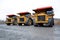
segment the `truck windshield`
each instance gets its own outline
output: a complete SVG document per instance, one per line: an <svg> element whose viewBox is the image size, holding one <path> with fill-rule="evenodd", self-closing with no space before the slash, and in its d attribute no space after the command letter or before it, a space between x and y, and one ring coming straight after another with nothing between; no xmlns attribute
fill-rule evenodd
<svg viewBox="0 0 60 40"><path fill-rule="evenodd" d="M11 17L14 18L16 18L16 16Z"/></svg>
<svg viewBox="0 0 60 40"><path fill-rule="evenodd" d="M47 14L53 14L53 11L47 11Z"/></svg>
<svg viewBox="0 0 60 40"><path fill-rule="evenodd" d="M26 17L31 16L30 14L27 14L25 15Z"/></svg>

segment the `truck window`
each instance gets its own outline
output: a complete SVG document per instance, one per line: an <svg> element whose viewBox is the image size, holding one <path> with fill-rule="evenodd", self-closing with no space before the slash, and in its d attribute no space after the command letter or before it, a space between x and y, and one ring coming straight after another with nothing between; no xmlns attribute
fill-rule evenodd
<svg viewBox="0 0 60 40"><path fill-rule="evenodd" d="M53 14L53 11L47 11L47 14Z"/></svg>
<svg viewBox="0 0 60 40"><path fill-rule="evenodd" d="M31 14L27 14L25 15L26 17L31 16Z"/></svg>

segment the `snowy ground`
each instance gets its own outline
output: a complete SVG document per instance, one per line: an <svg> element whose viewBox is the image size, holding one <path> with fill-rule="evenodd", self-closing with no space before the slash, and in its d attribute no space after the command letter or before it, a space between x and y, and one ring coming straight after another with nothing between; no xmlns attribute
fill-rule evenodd
<svg viewBox="0 0 60 40"><path fill-rule="evenodd" d="M0 40L60 40L60 26L58 25L59 26L55 25L52 27L40 27L28 26L8 26L4 24L0 24Z"/></svg>

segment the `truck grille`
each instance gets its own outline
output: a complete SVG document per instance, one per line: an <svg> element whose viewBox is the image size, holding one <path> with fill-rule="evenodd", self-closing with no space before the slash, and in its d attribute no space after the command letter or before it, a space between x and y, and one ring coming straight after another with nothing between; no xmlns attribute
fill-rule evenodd
<svg viewBox="0 0 60 40"><path fill-rule="evenodd" d="M20 22L21 20L23 23L24 19L25 18L20 18Z"/></svg>
<svg viewBox="0 0 60 40"><path fill-rule="evenodd" d="M38 21L45 21L45 16L38 16Z"/></svg>
<svg viewBox="0 0 60 40"><path fill-rule="evenodd" d="M11 19L7 19L8 22L11 22Z"/></svg>

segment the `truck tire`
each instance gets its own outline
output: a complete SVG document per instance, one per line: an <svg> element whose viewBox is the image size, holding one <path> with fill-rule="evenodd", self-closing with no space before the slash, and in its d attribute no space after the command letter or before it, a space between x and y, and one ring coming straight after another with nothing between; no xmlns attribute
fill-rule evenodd
<svg viewBox="0 0 60 40"><path fill-rule="evenodd" d="M37 27L39 25L34 25L34 27Z"/></svg>
<svg viewBox="0 0 60 40"><path fill-rule="evenodd" d="M50 22L50 23L49 27L53 27L54 23L54 19L52 18Z"/></svg>
<svg viewBox="0 0 60 40"><path fill-rule="evenodd" d="M53 27L53 23L50 23L49 27Z"/></svg>
<svg viewBox="0 0 60 40"><path fill-rule="evenodd" d="M15 25L17 25L17 20L15 19L12 24Z"/></svg>
<svg viewBox="0 0 60 40"><path fill-rule="evenodd" d="M54 23L54 19L53 17L50 23L49 27L53 27Z"/></svg>
<svg viewBox="0 0 60 40"><path fill-rule="evenodd" d="M6 24L9 26L12 24L8 23Z"/></svg>
<svg viewBox="0 0 60 40"><path fill-rule="evenodd" d="M53 26L54 24L54 17L53 19Z"/></svg>
<svg viewBox="0 0 60 40"><path fill-rule="evenodd" d="M21 24L23 23L18 23L19 26L23 25Z"/></svg>
<svg viewBox="0 0 60 40"><path fill-rule="evenodd" d="M29 26L33 24L33 21L30 19L28 19L27 23L25 24Z"/></svg>
<svg viewBox="0 0 60 40"><path fill-rule="evenodd" d="M45 25L43 26L48 27L53 27L54 22L53 18L51 18L47 21L49 22Z"/></svg>
<svg viewBox="0 0 60 40"><path fill-rule="evenodd" d="M34 24L34 27L38 27L40 25L38 24Z"/></svg>
<svg viewBox="0 0 60 40"><path fill-rule="evenodd" d="M17 24L12 24L15 25Z"/></svg>
<svg viewBox="0 0 60 40"><path fill-rule="evenodd" d="M54 21L53 24L54 26Z"/></svg>

